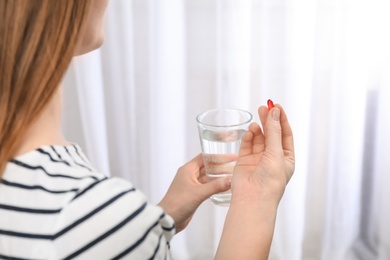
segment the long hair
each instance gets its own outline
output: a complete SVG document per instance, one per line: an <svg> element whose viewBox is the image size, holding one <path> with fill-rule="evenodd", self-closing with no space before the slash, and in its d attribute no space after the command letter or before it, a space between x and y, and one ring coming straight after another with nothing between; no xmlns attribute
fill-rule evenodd
<svg viewBox="0 0 390 260"><path fill-rule="evenodd" d="M91 0L0 0L0 178L4 170L6 163L14 156L22 137L26 130L38 117L55 93L74 55L83 27L83 22L89 14L91 4Z"/></svg>

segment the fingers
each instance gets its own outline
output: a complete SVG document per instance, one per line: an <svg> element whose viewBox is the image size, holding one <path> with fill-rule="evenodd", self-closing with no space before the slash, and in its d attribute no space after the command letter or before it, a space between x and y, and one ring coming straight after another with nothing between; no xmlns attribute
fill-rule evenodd
<svg viewBox="0 0 390 260"><path fill-rule="evenodd" d="M286 114L282 106L278 104L274 105L277 106L280 110L281 111L280 116L280 122L282 130L282 139L283 149L286 150L293 152L294 152L294 145L293 134L292 129L288 121L287 115Z"/></svg>
<svg viewBox="0 0 390 260"><path fill-rule="evenodd" d="M196 172L196 176L198 179L203 177L206 173L215 175L222 174L229 174L233 172L234 164L238 157L238 155L234 154L201 154L193 159L198 161L194 163L193 162L193 166L198 168L192 170ZM198 157L204 158L201 161ZM201 165L201 168L198 167Z"/></svg>
<svg viewBox="0 0 390 260"><path fill-rule="evenodd" d="M241 143L239 154L240 157L246 156L247 155L252 154L253 148L253 140L254 136L253 132L249 129L248 130L244 135L242 138Z"/></svg>
<svg viewBox="0 0 390 260"><path fill-rule="evenodd" d="M187 165L193 167L202 168L204 165L202 154L198 154L197 156L192 159L192 160L187 163Z"/></svg>
<svg viewBox="0 0 390 260"><path fill-rule="evenodd" d="M258 124L254 122L249 126L248 130L241 140L241 144L240 149L239 156L245 156L254 153L259 153L263 151L264 147L264 136L259 125Z"/></svg>
<svg viewBox="0 0 390 260"><path fill-rule="evenodd" d="M271 151L279 153L283 153L282 140L282 130L280 122L280 117L281 111L279 107L274 107L268 112L264 128L266 132L266 138L265 142L266 144L266 148L264 149ZM261 113L265 113L262 111L258 112Z"/></svg>
<svg viewBox="0 0 390 260"><path fill-rule="evenodd" d="M217 175L228 174L232 174L233 172L235 163L233 161L232 163L214 164L210 164L205 167L205 172L210 175Z"/></svg>
<svg viewBox="0 0 390 260"><path fill-rule="evenodd" d="M264 149L265 143L264 145L265 139L263 133L261 130L260 126L256 123L252 123L249 128L252 132L254 136L253 141L253 152L254 154L258 154L262 152Z"/></svg>
<svg viewBox="0 0 390 260"><path fill-rule="evenodd" d="M202 196L203 196L202 200L205 200L211 196L217 193L226 191L230 189L231 187L231 177L226 177L224 178L216 178L213 180L203 184L201 187Z"/></svg>
<svg viewBox="0 0 390 260"><path fill-rule="evenodd" d="M190 171L195 173L196 178L198 178L203 175L204 175L204 163L203 159L202 154L199 154L195 157L185 165L182 167L189 167Z"/></svg>
<svg viewBox="0 0 390 260"><path fill-rule="evenodd" d="M205 168L206 167L202 167L201 169L200 167L199 173L197 177L199 178L200 177L205 176L206 173Z"/></svg>
<svg viewBox="0 0 390 260"><path fill-rule="evenodd" d="M269 110L268 107L264 106L260 106L258 110L258 114L264 131L265 128L266 122L266 121Z"/></svg>
<svg viewBox="0 0 390 260"><path fill-rule="evenodd" d="M208 154L204 153L203 156L204 162L206 165L211 164L222 164L232 162L236 160L237 160L238 155L236 154Z"/></svg>
<svg viewBox="0 0 390 260"><path fill-rule="evenodd" d="M267 125L268 119L269 114L272 119L272 117L273 109L269 110L266 106L262 106L258 109L258 113L263 127L264 133L267 137L269 129L267 128L271 127L272 131L277 133L281 132L281 138L280 136L281 143L283 150L286 150L292 152L290 153L294 153L294 148L293 135L291 127L288 121L287 116L283 108L280 104L275 104L274 108L278 108L279 110L279 120L280 130L275 130L275 126L275 122L271 120L271 126ZM278 124L276 124L276 129L278 129Z"/></svg>
<svg viewBox="0 0 390 260"><path fill-rule="evenodd" d="M237 160L238 156L237 154L203 154L204 161L205 165L205 172L210 175L232 174L233 172L235 161Z"/></svg>

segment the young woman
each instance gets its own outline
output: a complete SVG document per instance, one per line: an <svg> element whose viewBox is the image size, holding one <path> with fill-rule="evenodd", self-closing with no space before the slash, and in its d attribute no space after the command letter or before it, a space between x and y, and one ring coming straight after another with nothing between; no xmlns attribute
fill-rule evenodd
<svg viewBox="0 0 390 260"><path fill-rule="evenodd" d="M270 110L263 106L258 109L264 132L254 122L243 138L240 155L232 180L222 178L204 184L204 166L200 155L180 168L167 193L158 206L150 205L141 192L128 181L117 178L107 178L93 169L80 147L65 140L60 130L61 114L61 80L73 56L88 52L102 45L104 16L108 0L0 0L0 237L0 259L170 259L169 242L173 235L185 228L199 205L211 195L232 188L232 198L216 258L221 259L267 259L274 229L277 208L286 186L294 171L294 152L292 132L285 113L280 104Z"/></svg>

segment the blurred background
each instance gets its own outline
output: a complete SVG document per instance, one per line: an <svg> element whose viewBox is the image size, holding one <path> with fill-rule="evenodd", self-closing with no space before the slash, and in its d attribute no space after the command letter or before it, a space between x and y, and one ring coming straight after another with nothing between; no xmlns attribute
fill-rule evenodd
<svg viewBox="0 0 390 260"><path fill-rule="evenodd" d="M65 94L63 127L68 140L80 143L98 170L108 175L119 176L129 180L147 195L151 203L158 203L165 193L178 168L201 152L195 118L199 113L212 108L232 107L249 110L257 116L257 108L270 98L284 106L294 132L296 152L296 171L288 186L280 205L270 259L280 260L321 259L390 259L390 1L385 0L111 0L106 21L106 41L101 49L75 59L65 78ZM171 248L176 259L213 259L221 233L227 208L215 206L207 200L200 208L187 229L173 238Z"/></svg>

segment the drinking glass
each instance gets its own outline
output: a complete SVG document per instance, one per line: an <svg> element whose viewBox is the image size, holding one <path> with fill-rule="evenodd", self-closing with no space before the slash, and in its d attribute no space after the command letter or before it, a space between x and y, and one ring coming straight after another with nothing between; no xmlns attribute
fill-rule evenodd
<svg viewBox="0 0 390 260"><path fill-rule="evenodd" d="M206 175L211 178L217 178L221 177L232 176L234 167L238 156L242 137L247 130L249 125L252 121L253 117L251 113L245 110L228 108L226 109L216 109L207 111L200 114L196 118L198 127L203 159L205 167ZM231 198L231 190L224 192L215 194L210 197L210 199L214 204L224 206L229 206Z"/></svg>

